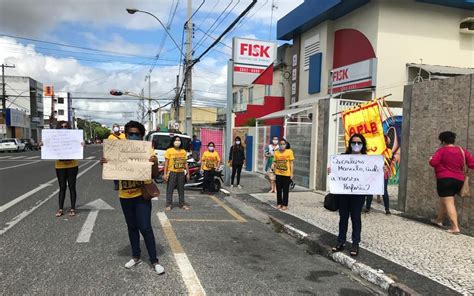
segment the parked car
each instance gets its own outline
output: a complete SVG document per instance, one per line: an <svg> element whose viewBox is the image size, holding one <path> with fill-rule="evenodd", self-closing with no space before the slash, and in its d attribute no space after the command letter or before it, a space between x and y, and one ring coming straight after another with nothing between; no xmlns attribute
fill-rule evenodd
<svg viewBox="0 0 474 296"><path fill-rule="evenodd" d="M25 143L25 150L33 151L34 150L38 150L38 146L34 139L30 138L28 139L21 139L21 141L24 145Z"/></svg>
<svg viewBox="0 0 474 296"><path fill-rule="evenodd" d="M19 139L15 138L8 138L4 139L1 139L0 142L0 151L17 151L17 152L21 151L25 151L25 144L20 141Z"/></svg>
<svg viewBox="0 0 474 296"><path fill-rule="evenodd" d="M151 141L157 157L160 164L165 162L164 154L170 145L171 139L175 135L180 137L183 144L183 148L188 152L188 157L191 155L190 150L191 141L192 141L191 137L187 135L177 133L159 132L152 132L147 135L146 140Z"/></svg>

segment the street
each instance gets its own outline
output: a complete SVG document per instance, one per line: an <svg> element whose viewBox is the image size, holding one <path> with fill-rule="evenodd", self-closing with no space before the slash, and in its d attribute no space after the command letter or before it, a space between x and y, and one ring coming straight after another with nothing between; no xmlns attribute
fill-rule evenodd
<svg viewBox="0 0 474 296"><path fill-rule="evenodd" d="M101 168L98 160L101 154L102 146L86 146L84 159L80 163L77 188L78 194L78 215L72 218L66 215L56 219L54 215L57 208L57 185L53 161L40 161L39 152L9 153L0 153L0 185L2 192L0 199L0 279L0 289L4 295L25 294L153 294L157 295L200 294L216 295L220 294L275 295L371 295L379 293L375 288L355 278L337 264L319 255L309 255L304 247L288 236L275 232L270 226L244 214L218 196L200 195L198 191L186 191L186 197L192 208L190 212L175 208L170 212L164 212L164 187L160 188L162 195L158 201L153 201L152 223L155 234L160 262L166 269L166 275L158 276L148 265L146 249L142 240L142 257L144 263L131 270L124 269L124 265L130 258L130 249L125 222L117 195L111 182L101 180ZM69 198L67 194L65 206L68 210Z"/></svg>

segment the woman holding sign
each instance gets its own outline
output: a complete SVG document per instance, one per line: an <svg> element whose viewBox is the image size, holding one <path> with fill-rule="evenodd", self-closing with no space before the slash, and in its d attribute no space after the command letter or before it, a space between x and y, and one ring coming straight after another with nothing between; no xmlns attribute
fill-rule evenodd
<svg viewBox="0 0 474 296"><path fill-rule="evenodd" d="M165 273L164 268L159 263L156 252L156 243L151 221L152 204L150 200L144 200L142 189L143 183L148 184L153 183L150 175L150 180L144 181L119 180L119 194L120 202L126 222L127 226L130 243L132 251L132 259L125 264L125 268L130 269L142 263L140 259L141 252L140 247L140 232L144 239L146 247L148 251L149 259L155 271L160 275ZM130 121L125 126L126 140L133 140L142 141L145 134L145 128L141 123L134 121ZM150 161L157 165L157 159L152 149L150 152ZM107 163L107 159L101 158L101 164Z"/></svg>
<svg viewBox="0 0 474 296"><path fill-rule="evenodd" d="M166 183L167 181L166 204L165 211L169 211L172 209L173 195L173 190L177 187L179 198L179 207L185 210L189 210L191 208L185 204L184 193L184 188L186 177L189 181L189 171L187 161L187 153L183 146L180 136L174 136L171 141L170 149L169 147L164 154L165 159L164 170L164 174L163 178Z"/></svg>
<svg viewBox="0 0 474 296"><path fill-rule="evenodd" d="M294 157L292 149L287 149L287 141L282 138L279 142L279 146L278 150L274 154L274 161L272 165L276 178L277 205L278 208L284 211L288 210L288 204L290 183L293 178L294 171L293 166Z"/></svg>
<svg viewBox="0 0 474 296"><path fill-rule="evenodd" d="M338 252L344 250L348 227L349 216L351 217L352 227L352 246L350 250L350 256L357 256L359 253L359 245L361 238L361 229L362 225L361 220L362 209L365 201L366 195L339 194L337 195L338 201L339 213L340 217L339 222L338 244L332 248L332 252ZM360 134L355 134L350 137L348 146L346 150L345 154L367 154L367 145L365 137ZM328 167L328 174L331 174L331 169Z"/></svg>
<svg viewBox="0 0 474 296"><path fill-rule="evenodd" d="M209 150L204 152L201 159L201 169L203 172L204 176L202 193L209 192L209 193L214 191L214 171L219 167L221 160L219 154L215 150L215 146L214 142L209 142L207 146Z"/></svg>

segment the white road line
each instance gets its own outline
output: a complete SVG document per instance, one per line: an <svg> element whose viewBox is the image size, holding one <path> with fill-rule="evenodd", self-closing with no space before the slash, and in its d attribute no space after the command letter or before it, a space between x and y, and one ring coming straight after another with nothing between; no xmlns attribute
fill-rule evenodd
<svg viewBox="0 0 474 296"><path fill-rule="evenodd" d="M95 223L96 220L99 212L99 210L92 210L88 215L78 236L76 240L76 242L80 243L89 242L92 234Z"/></svg>
<svg viewBox="0 0 474 296"><path fill-rule="evenodd" d="M56 177L43 184L42 184L28 192L20 196L1 206L0 207L0 213L1 213L18 203L27 198L31 196L37 192L49 186L58 179ZM82 172L77 176L79 177L82 173ZM85 170L87 171L89 168ZM92 165L93 166L96 164Z"/></svg>
<svg viewBox="0 0 474 296"><path fill-rule="evenodd" d="M91 159L94 159L95 157L94 156L90 156L90 157L85 158L89 160Z"/></svg>
<svg viewBox="0 0 474 296"><path fill-rule="evenodd" d="M35 206L28 210L26 210L14 218L10 221L6 223L7 227L0 229L0 235L2 235L8 231L10 229L32 213L42 205L45 203L59 192L59 188L51 194L46 198L43 200L38 202ZM80 173L78 174L77 178L79 178L83 175L93 167L99 163L98 161Z"/></svg>
<svg viewBox="0 0 474 296"><path fill-rule="evenodd" d="M13 160L16 159L22 159L26 157L24 156L18 156L14 157L9 158Z"/></svg>
<svg viewBox="0 0 474 296"><path fill-rule="evenodd" d="M26 158L27 159L37 159L41 157L39 156L35 156Z"/></svg>
<svg viewBox="0 0 474 296"><path fill-rule="evenodd" d="M40 162L40 160L36 160L38 161L34 161L30 162L17 165L1 168L0 167L0 172L1 170L5 170L7 169L19 167L28 165Z"/></svg>
<svg viewBox="0 0 474 296"><path fill-rule="evenodd" d="M206 294L188 258L181 245L177 239L168 218L164 212L158 212L157 215L163 228L165 235L167 238L179 269L181 273L181 276L185 284L187 289L188 295L197 296L207 295Z"/></svg>
<svg viewBox="0 0 474 296"><path fill-rule="evenodd" d="M0 159L7 159L11 157L12 156L0 156Z"/></svg>

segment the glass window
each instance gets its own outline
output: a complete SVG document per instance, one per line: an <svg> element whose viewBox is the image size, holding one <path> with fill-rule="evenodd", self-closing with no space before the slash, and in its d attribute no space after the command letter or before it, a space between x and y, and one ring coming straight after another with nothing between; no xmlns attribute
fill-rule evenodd
<svg viewBox="0 0 474 296"><path fill-rule="evenodd" d="M64 104L64 98L60 97L58 99L58 104Z"/></svg>
<svg viewBox="0 0 474 296"><path fill-rule="evenodd" d="M64 115L64 110L60 109L58 109L58 115Z"/></svg>
<svg viewBox="0 0 474 296"><path fill-rule="evenodd" d="M254 89L253 85L252 87L249 88L249 102L251 105L254 101L253 95Z"/></svg>

